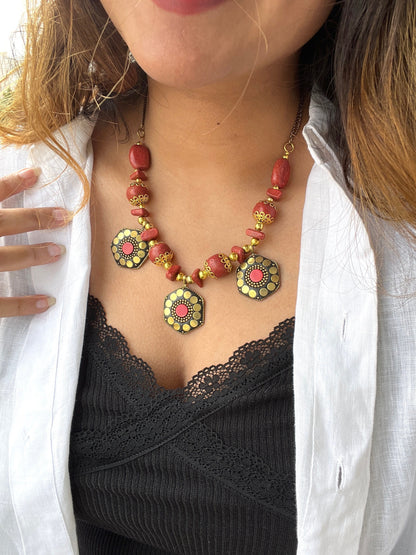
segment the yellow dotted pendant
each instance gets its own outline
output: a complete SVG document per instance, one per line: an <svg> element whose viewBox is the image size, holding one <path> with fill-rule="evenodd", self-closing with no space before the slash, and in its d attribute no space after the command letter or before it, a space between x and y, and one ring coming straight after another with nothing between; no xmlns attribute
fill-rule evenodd
<svg viewBox="0 0 416 555"><path fill-rule="evenodd" d="M130 269L137 269L142 265L148 256L149 249L148 242L141 240L141 230L122 229L114 238L111 245L112 254L117 264Z"/></svg>
<svg viewBox="0 0 416 555"><path fill-rule="evenodd" d="M164 318L168 325L180 333L187 333L200 326L204 323L204 302L203 298L193 291L185 287L178 289L166 296L164 304Z"/></svg>
<svg viewBox="0 0 416 555"><path fill-rule="evenodd" d="M243 263L237 268L236 275L238 289L243 295L256 300L262 300L276 291L280 285L280 277L278 264L271 260L259 255L252 255Z"/></svg>

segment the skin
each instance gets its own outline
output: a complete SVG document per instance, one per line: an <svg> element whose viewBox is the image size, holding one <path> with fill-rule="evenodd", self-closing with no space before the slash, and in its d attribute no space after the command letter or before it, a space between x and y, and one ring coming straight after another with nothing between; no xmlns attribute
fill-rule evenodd
<svg viewBox="0 0 416 555"><path fill-rule="evenodd" d="M149 103L146 118L146 143L153 154L148 184L152 195L148 208L161 236L173 249L176 261L188 275L209 256L217 252L229 253L231 246L246 244L245 228L255 225L250 212L254 204L265 197L274 160L280 157L296 115L299 98L295 77L299 49L322 25L332 8L327 0L294 1L290 3L273 0L228 1L202 13L184 16L162 10L150 0L102 0L104 6L138 62L149 75ZM120 107L131 134L131 143L120 142L112 125L99 120L93 135L94 161L91 210L93 238L90 290L104 305L108 322L125 336L131 352L149 362L159 384L167 388L182 387L201 367L226 361L233 351L245 342L264 337L281 321L295 314L302 214L306 183L313 163L300 133L295 141L295 151L290 158L292 169L291 181L279 206L277 222L265 229L266 237L257 252L279 262L283 284L278 292L261 303L249 300L236 292L234 275L218 280L208 280L199 292L206 300L206 319L203 327L187 335L179 335L166 326L162 316L164 296L181 285L166 280L163 270L148 262L136 272L117 267L109 253L109 244L118 230L134 224L124 193L131 170L127 155L140 121L140 107L136 103Z"/></svg>
<svg viewBox="0 0 416 555"><path fill-rule="evenodd" d="M57 207L29 209L0 209L0 237L41 229L52 229L64 226L69 218L65 209ZM60 259L65 252L65 246L50 243L42 243L42 244L0 247L0 272L16 270L32 266L53 263ZM56 303L54 298L47 295L32 295L23 297L0 298L0 317L20 316L45 312ZM31 168L26 168L14 174L0 178L0 202L5 200L35 185L41 169Z"/></svg>

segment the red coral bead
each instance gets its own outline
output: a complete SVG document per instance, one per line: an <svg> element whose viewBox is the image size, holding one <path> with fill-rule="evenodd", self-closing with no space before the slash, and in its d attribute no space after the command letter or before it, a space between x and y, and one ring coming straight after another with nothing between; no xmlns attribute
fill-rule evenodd
<svg viewBox="0 0 416 555"><path fill-rule="evenodd" d="M269 197L276 201L280 199L282 195L282 191L278 189L268 188L266 194L267 192L268 197Z"/></svg>
<svg viewBox="0 0 416 555"><path fill-rule="evenodd" d="M199 276L199 272L202 271L198 268L192 272L191 277L194 283L198 285L198 286L202 288L203 286L203 281Z"/></svg>
<svg viewBox="0 0 416 555"><path fill-rule="evenodd" d="M145 217L149 216L149 212L144 208L139 208L137 209L133 209L131 210L131 214L134 216Z"/></svg>
<svg viewBox="0 0 416 555"><path fill-rule="evenodd" d="M247 229L246 231L246 235L258 240L262 240L265 238L265 234L262 232L257 230L251 229Z"/></svg>
<svg viewBox="0 0 416 555"><path fill-rule="evenodd" d="M148 148L143 145L136 144L131 146L129 153L129 159L131 164L134 169L143 170L147 170L150 166L150 152Z"/></svg>
<svg viewBox="0 0 416 555"><path fill-rule="evenodd" d="M146 174L142 171L137 169L130 175L130 179L133 180L139 179L143 181L145 181L148 179Z"/></svg>
<svg viewBox="0 0 416 555"><path fill-rule="evenodd" d="M207 259L204 265L205 269L209 271L211 276L217 278L222 277L232 271L232 266L231 262L228 257L224 254L215 254Z"/></svg>
<svg viewBox="0 0 416 555"><path fill-rule="evenodd" d="M240 264L243 263L246 257L246 253L242 247L237 246L233 246L231 250L231 252L237 254L238 258L238 261Z"/></svg>
<svg viewBox="0 0 416 555"><path fill-rule="evenodd" d="M259 202L254 206L252 214L256 221L264 223L269 224L273 222L276 216L277 211L274 205L264 202Z"/></svg>
<svg viewBox="0 0 416 555"><path fill-rule="evenodd" d="M166 275L166 276L169 280L174 281L175 281L177 275L180 271L181 270L181 266L177 265L173 265L167 270Z"/></svg>
<svg viewBox="0 0 416 555"><path fill-rule="evenodd" d="M140 204L148 202L150 194L146 186L134 184L128 187L126 193L127 198L131 204Z"/></svg>
<svg viewBox="0 0 416 555"><path fill-rule="evenodd" d="M284 158L276 160L272 171L271 182L273 186L277 186L280 188L284 188L287 184L289 180L290 174L290 165L288 160Z"/></svg>
<svg viewBox="0 0 416 555"><path fill-rule="evenodd" d="M141 233L141 239L145 241L150 241L156 239L158 236L158 230L155 226L154 228L146 229Z"/></svg>
<svg viewBox="0 0 416 555"><path fill-rule="evenodd" d="M166 263L166 262L170 262L173 258L173 253L170 248L166 243L158 243L149 249L149 258L154 264L158 265L162 265Z"/></svg>
<svg viewBox="0 0 416 555"><path fill-rule="evenodd" d="M132 184L127 188L126 195L128 200L130 200L135 197L137 197L141 195L149 195L149 190L145 187L140 185Z"/></svg>

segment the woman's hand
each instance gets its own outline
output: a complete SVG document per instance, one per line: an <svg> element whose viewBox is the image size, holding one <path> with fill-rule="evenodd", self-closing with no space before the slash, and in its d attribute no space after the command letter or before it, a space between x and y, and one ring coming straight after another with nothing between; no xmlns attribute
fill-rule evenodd
<svg viewBox="0 0 416 555"><path fill-rule="evenodd" d="M35 230L59 228L64 226L68 220L68 213L64 208L56 208L22 209L0 209L0 236L12 235ZM37 265L47 264L59 260L65 252L65 247L52 243L42 243L33 245L5 246L0 247L0 272L17 270ZM55 303L55 299L46 295L32 295L23 297L16 297L0 298L0 317L27 315L45 312L51 306ZM0 178L0 202L33 186L37 181L40 170L29 168L8 176Z"/></svg>

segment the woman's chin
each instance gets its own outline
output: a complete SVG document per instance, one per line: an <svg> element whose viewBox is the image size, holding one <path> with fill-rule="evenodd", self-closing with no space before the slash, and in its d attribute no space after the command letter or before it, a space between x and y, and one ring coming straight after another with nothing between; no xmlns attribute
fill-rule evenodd
<svg viewBox="0 0 416 555"><path fill-rule="evenodd" d="M222 82L228 78L229 74L229 68L215 67L209 62L200 58L196 60L175 60L169 60L169 64L161 63L161 59L149 60L142 60L138 62L150 79L165 86L185 90L194 90L202 88L206 86Z"/></svg>

